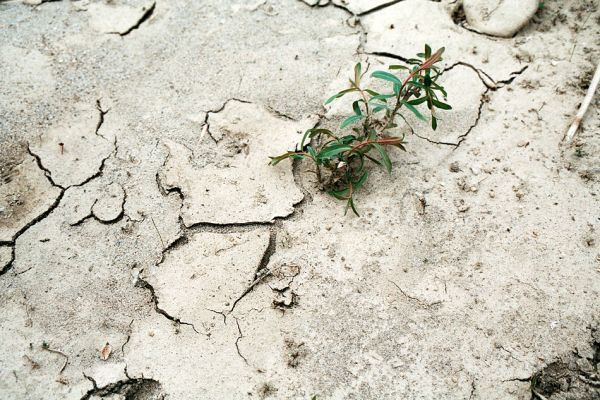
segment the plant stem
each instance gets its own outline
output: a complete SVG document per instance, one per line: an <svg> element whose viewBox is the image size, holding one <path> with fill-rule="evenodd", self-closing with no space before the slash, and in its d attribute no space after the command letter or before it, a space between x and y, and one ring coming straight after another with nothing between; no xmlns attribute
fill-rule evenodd
<svg viewBox="0 0 600 400"><path fill-rule="evenodd" d="M382 134L386 130L388 125L394 118L397 113L401 107L404 101L408 100L415 92L407 91L401 100L402 93L404 89L407 84L411 79L422 71L428 69L436 63L441 57L443 50L444 49L440 49L430 57L421 64L416 70L412 71L409 75L404 81L401 86L396 97L396 104L391 114L387 117L386 117L384 125L381 132L378 134Z"/></svg>

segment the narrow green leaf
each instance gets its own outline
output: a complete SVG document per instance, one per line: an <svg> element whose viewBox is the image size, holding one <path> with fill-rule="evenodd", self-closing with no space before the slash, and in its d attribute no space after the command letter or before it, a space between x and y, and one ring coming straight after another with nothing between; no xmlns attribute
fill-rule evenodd
<svg viewBox="0 0 600 400"><path fill-rule="evenodd" d="M424 103L427 99L427 97L422 97L422 98L410 100L407 103L415 106Z"/></svg>
<svg viewBox="0 0 600 400"><path fill-rule="evenodd" d="M409 68L403 65L390 65L388 68L391 70L398 70L403 69L410 70Z"/></svg>
<svg viewBox="0 0 600 400"><path fill-rule="evenodd" d="M386 103L387 99L395 97L395 95L393 94L380 94L372 97L371 98L369 101L370 102L378 100L382 100Z"/></svg>
<svg viewBox="0 0 600 400"><path fill-rule="evenodd" d="M318 135L324 134L324 135L337 139L337 137L330 130L323 128L311 128L313 129L308 129L305 133L300 143L300 147L303 149L307 138L310 139Z"/></svg>
<svg viewBox="0 0 600 400"><path fill-rule="evenodd" d="M356 139L358 138L354 135L347 135L338 139L338 141L339 143L348 145L354 141L358 140Z"/></svg>
<svg viewBox="0 0 600 400"><path fill-rule="evenodd" d="M388 173L391 173L392 168L392 164L387 153L385 149L382 145L375 143L374 142L373 146L379 153L381 156L383 165L384 165Z"/></svg>
<svg viewBox="0 0 600 400"><path fill-rule="evenodd" d="M354 101L352 105L353 110L356 116L362 116L362 112L359 105L359 101Z"/></svg>
<svg viewBox="0 0 600 400"><path fill-rule="evenodd" d="M401 81L394 75L388 72L384 71L376 71L371 74L372 77L385 80L388 81L401 85Z"/></svg>
<svg viewBox="0 0 600 400"><path fill-rule="evenodd" d="M373 113L375 113L379 112L383 110L390 110L392 109L388 106L383 104L374 104Z"/></svg>
<svg viewBox="0 0 600 400"><path fill-rule="evenodd" d="M356 86L360 86L360 81L362 66L360 62L356 64L354 70L355 77L354 81Z"/></svg>
<svg viewBox="0 0 600 400"><path fill-rule="evenodd" d="M372 96L377 96L381 94L373 90L369 89L365 89L366 92L368 93Z"/></svg>
<svg viewBox="0 0 600 400"><path fill-rule="evenodd" d="M326 105L332 102L336 99L344 95L342 94L341 96L339 93L332 96L325 101L324 105Z"/></svg>
<svg viewBox="0 0 600 400"><path fill-rule="evenodd" d="M342 122L340 128L343 129L349 125L362 119L364 117L361 115L352 115Z"/></svg>
<svg viewBox="0 0 600 400"><path fill-rule="evenodd" d="M425 58L430 58L432 53L431 48L428 44L425 44Z"/></svg>
<svg viewBox="0 0 600 400"><path fill-rule="evenodd" d="M437 90L438 90L442 93L444 97L446 97L448 96L447 93L443 87L439 85L435 84L433 84L432 87Z"/></svg>
<svg viewBox="0 0 600 400"><path fill-rule="evenodd" d="M318 154L318 158L321 159L328 159L333 157L341 153L352 149L352 147L348 145L342 144L334 144L322 149Z"/></svg>
<svg viewBox="0 0 600 400"><path fill-rule="evenodd" d="M434 106L435 106L438 108L445 110L451 110L452 108L451 106L447 104L434 99L432 101Z"/></svg>
<svg viewBox="0 0 600 400"><path fill-rule="evenodd" d="M357 210L354 204L354 202L352 198L351 197L348 201L348 204L351 208L354 214L358 217L360 217L360 215ZM346 210L347 212L347 208L346 206Z"/></svg>
<svg viewBox="0 0 600 400"><path fill-rule="evenodd" d="M383 166L383 164L378 160L372 157L367 154L364 154L365 157L370 160L376 164L380 166Z"/></svg>
<svg viewBox="0 0 600 400"><path fill-rule="evenodd" d="M269 164L273 166L278 164L280 162L288 158L292 158L293 156L297 155L297 153L292 151L289 151L281 155L272 157L269 157L271 160Z"/></svg>
<svg viewBox="0 0 600 400"><path fill-rule="evenodd" d="M356 181L353 181L353 186L354 190L355 190L361 187L365 183L368 178L368 171L364 171L364 172L360 178Z"/></svg>
<svg viewBox="0 0 600 400"><path fill-rule="evenodd" d="M437 129L437 120L435 116L432 116L432 129L435 130Z"/></svg>
<svg viewBox="0 0 600 400"><path fill-rule="evenodd" d="M413 105L408 102L404 101L403 104L419 119L423 121L427 121L427 118L420 113Z"/></svg>
<svg viewBox="0 0 600 400"><path fill-rule="evenodd" d="M347 188L345 189L344 189L336 191L329 191L328 194L340 200L346 200L348 197L349 189Z"/></svg>
<svg viewBox="0 0 600 400"><path fill-rule="evenodd" d="M408 85L411 85L419 88L424 90L427 88L419 82L413 80L409 82L408 81Z"/></svg>
<svg viewBox="0 0 600 400"><path fill-rule="evenodd" d="M341 91L327 99L324 104L326 105L330 103L336 99L341 97L346 94L358 90L355 88L350 88Z"/></svg>
<svg viewBox="0 0 600 400"><path fill-rule="evenodd" d="M429 74L426 74L424 78L424 86L429 87L431 86L432 82L432 80Z"/></svg>

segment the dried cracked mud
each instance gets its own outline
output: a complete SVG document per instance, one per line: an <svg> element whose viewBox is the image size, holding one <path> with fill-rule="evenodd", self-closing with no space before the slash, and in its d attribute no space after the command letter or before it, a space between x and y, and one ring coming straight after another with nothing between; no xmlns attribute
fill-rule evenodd
<svg viewBox="0 0 600 400"><path fill-rule="evenodd" d="M585 0L549 1L524 25L531 2L523 2L523 14L502 3L497 18L485 13L491 1L268 0L246 1L86 0L76 1L0 0L0 309L0 399L262 399L600 399L600 317L600 121L597 95L572 147L561 141L586 91L600 52L600 14L597 2ZM305 130L316 125L337 127L348 107L346 98L325 108L321 101L344 86L352 65L360 60L374 70L413 56L426 43L447 48L445 81L453 107L435 132L415 120L407 130L408 152L393 154L393 176L377 170L357 199L363 217L343 214L343 206L320 190L308 165L288 162L268 168L268 156L292 147ZM510 27L501 24L506 15L520 16Z"/></svg>

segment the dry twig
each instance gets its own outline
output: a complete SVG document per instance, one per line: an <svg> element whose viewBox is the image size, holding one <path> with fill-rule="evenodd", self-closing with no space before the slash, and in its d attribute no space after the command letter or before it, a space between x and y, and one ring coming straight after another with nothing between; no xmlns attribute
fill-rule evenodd
<svg viewBox="0 0 600 400"><path fill-rule="evenodd" d="M565 138L566 143L570 145L573 141L574 137L585 114L592 100L594 94L597 88L600 81L600 63L596 69L594 76L591 82L586 95L575 118L566 135Z"/></svg>

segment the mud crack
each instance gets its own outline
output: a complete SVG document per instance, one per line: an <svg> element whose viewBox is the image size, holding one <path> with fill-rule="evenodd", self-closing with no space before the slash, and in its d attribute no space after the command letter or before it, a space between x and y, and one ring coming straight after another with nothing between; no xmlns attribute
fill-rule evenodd
<svg viewBox="0 0 600 400"><path fill-rule="evenodd" d="M27 150L28 154L32 156L36 161L37 167L43 171L45 176L51 185L60 189L61 189L63 192L66 188L56 183L55 182L52 177L51 171L44 166L40 157L40 156L33 152L29 144L27 144Z"/></svg>
<svg viewBox="0 0 600 400"><path fill-rule="evenodd" d="M102 137L102 138L106 139L106 137L105 137L99 133L99 131L104 122L104 116L111 110L109 109L104 110L101 105L101 99L96 100L96 108L99 112L99 119L95 130L95 134Z"/></svg>
<svg viewBox="0 0 600 400"><path fill-rule="evenodd" d="M467 137L470 133L478 124L481 117L484 104L487 102L487 96L488 92L492 89L487 88L484 92L481 97L477 115L475 120L474 122L468 129L465 133L459 136L458 137L458 141L455 148L458 148Z"/></svg>
<svg viewBox="0 0 600 400"><path fill-rule="evenodd" d="M398 284L393 281L389 280L389 282L393 284L400 292L404 297L411 301L415 303L419 306L427 309L438 306L444 302L440 301L436 301L429 303L418 298L410 295L405 292Z"/></svg>
<svg viewBox="0 0 600 400"><path fill-rule="evenodd" d="M165 395L159 382L153 379L138 378L123 380L109 384L103 387L98 387L94 379L84 374L85 377L93 384L93 388L86 393L80 400L88 400L94 397L98 397L102 398L107 397L111 398L116 397L128 399L164 399Z"/></svg>
<svg viewBox="0 0 600 400"><path fill-rule="evenodd" d="M60 202L64 195L65 191L62 188L57 197L47 210L31 220L13 236L12 240L7 242L0 242L0 246L11 246L11 255L10 259L6 265L0 271L0 276L1 276L8 272L12 267L16 258L16 249L15 251L16 242L20 236L26 232L30 228L38 223L44 219L49 215L59 206Z"/></svg>
<svg viewBox="0 0 600 400"><path fill-rule="evenodd" d="M266 249L256 270L253 282L247 287L241 295L237 297L228 313L231 314L234 310L237 304L260 283L266 278L272 274L272 271L268 269L268 265L270 260L272 256L276 250L276 240L277 230L273 229L270 231L269 243Z"/></svg>
<svg viewBox="0 0 600 400"><path fill-rule="evenodd" d="M151 297L151 301L153 302L155 311L169 320L173 322L177 325L184 325L189 326L198 334L202 334L195 327L192 323L187 322L183 321L176 317L172 316L159 306L159 301L154 288L152 285L142 278L138 277L136 284L136 286L149 290Z"/></svg>
<svg viewBox="0 0 600 400"><path fill-rule="evenodd" d="M145 11L137 22L124 32L120 33L118 33L121 37L125 36L132 32L132 31L137 29L153 15L155 8L156 4L154 1L146 11Z"/></svg>
<svg viewBox="0 0 600 400"><path fill-rule="evenodd" d="M119 186L123 194L119 207L119 212L115 217L104 218L97 214L100 214L94 211L95 207L101 199L100 198L96 198L93 203L88 214L83 217L77 221L70 224L72 226L78 226L82 224L89 219L93 219L100 223L105 225L109 225L117 222L121 220L125 215L125 206L127 199L127 193L125 189L120 185Z"/></svg>
<svg viewBox="0 0 600 400"><path fill-rule="evenodd" d="M214 142L216 145L219 141L212 134L210 131L210 127L209 120L210 114L216 114L222 112L228 104L228 103L232 101L236 101L247 104L251 104L250 101L233 97L228 99L217 109L211 110L206 111L203 128L207 130L206 131ZM163 168L166 161L166 159L164 164L163 162ZM273 111L270 108L269 111Z"/></svg>
<svg viewBox="0 0 600 400"><path fill-rule="evenodd" d="M238 354L244 361L247 365L249 365L248 360L242 354L239 347L239 341L244 337L240 326L239 321L236 317L235 319L238 331L238 336L236 339L235 344L236 350Z"/></svg>
<svg viewBox="0 0 600 400"><path fill-rule="evenodd" d="M303 0L299 0L304 4L312 8L320 8L331 7L343 10L355 17L359 17L371 14L382 10L388 7L396 4L405 0L393 0L359 12L355 12L351 11L348 7L344 5L344 1L340 2L335 2L331 0L315 0L312 4Z"/></svg>

